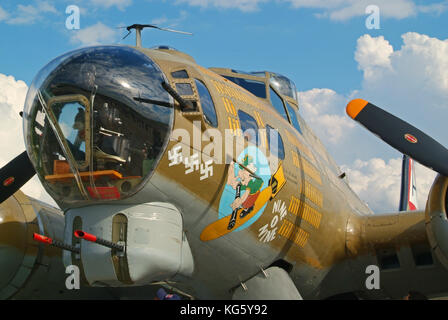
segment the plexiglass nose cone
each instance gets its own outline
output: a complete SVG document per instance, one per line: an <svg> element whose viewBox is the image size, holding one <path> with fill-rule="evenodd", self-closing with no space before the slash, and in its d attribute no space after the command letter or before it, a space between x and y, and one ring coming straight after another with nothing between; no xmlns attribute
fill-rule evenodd
<svg viewBox="0 0 448 320"><path fill-rule="evenodd" d="M27 150L31 161L45 189L61 208L69 208L83 204L105 201L120 201L133 196L140 192L155 170L166 148L173 124L174 110L171 96L161 85L167 81L166 76L151 57L133 48L121 46L96 46L77 50L66 54L52 61L39 72L28 91L24 111L24 128Z"/></svg>

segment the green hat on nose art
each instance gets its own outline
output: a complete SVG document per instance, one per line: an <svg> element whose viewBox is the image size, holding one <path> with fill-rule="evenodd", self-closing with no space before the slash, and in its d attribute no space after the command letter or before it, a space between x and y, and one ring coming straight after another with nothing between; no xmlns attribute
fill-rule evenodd
<svg viewBox="0 0 448 320"><path fill-rule="evenodd" d="M243 160L242 165L244 165L246 168L249 164L253 163L253 158L251 156L247 155L246 155ZM240 164L239 167L240 169L244 169Z"/></svg>

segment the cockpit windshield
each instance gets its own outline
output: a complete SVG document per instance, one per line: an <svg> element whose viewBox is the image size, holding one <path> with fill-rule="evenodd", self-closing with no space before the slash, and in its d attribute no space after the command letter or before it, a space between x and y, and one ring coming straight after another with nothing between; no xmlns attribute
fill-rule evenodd
<svg viewBox="0 0 448 320"><path fill-rule="evenodd" d="M266 86L264 82L252 80L250 79L241 78L228 76L224 76L225 78L242 87L256 96L260 98L266 99Z"/></svg>
<svg viewBox="0 0 448 320"><path fill-rule="evenodd" d="M297 94L297 90L295 85L291 80L286 77L279 74L270 72L270 82L271 86L277 90L280 94L293 98L296 102L298 99Z"/></svg>
<svg viewBox="0 0 448 320"><path fill-rule="evenodd" d="M60 57L45 67L34 80L27 95L24 117L28 152L40 178L46 189L59 203L66 204L91 200L114 200L128 197L138 190L153 170L166 145L172 125L173 110L171 98L161 85L165 79L163 73L153 61L135 49L116 46L103 46L82 49Z"/></svg>
<svg viewBox="0 0 448 320"><path fill-rule="evenodd" d="M296 101L298 101L297 90L295 85L293 81L282 75L277 73L271 72L262 71L254 72L246 72L232 69L231 71L244 76L245 75L260 77L265 78L268 76L270 84L276 91L282 95L287 96L292 98ZM266 99L266 86L264 82L249 79L242 77L234 77L226 75L222 75L224 77L249 91L258 97Z"/></svg>

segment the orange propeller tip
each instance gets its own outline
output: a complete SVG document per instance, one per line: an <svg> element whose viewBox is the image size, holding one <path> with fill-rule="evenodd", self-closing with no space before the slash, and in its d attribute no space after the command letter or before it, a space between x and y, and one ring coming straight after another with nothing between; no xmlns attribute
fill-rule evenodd
<svg viewBox="0 0 448 320"><path fill-rule="evenodd" d="M346 111L349 116L353 119L357 118L356 117L368 103L368 101L361 99L354 99L347 104Z"/></svg>

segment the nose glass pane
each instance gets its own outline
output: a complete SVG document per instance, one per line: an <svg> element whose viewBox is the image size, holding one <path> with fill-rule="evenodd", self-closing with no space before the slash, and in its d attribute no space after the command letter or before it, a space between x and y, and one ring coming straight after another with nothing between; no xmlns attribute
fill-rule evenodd
<svg viewBox="0 0 448 320"><path fill-rule="evenodd" d="M74 103L59 104L53 108L60 109L60 114L58 123L74 157L78 161L85 161L85 114L84 106L76 102L72 102Z"/></svg>

